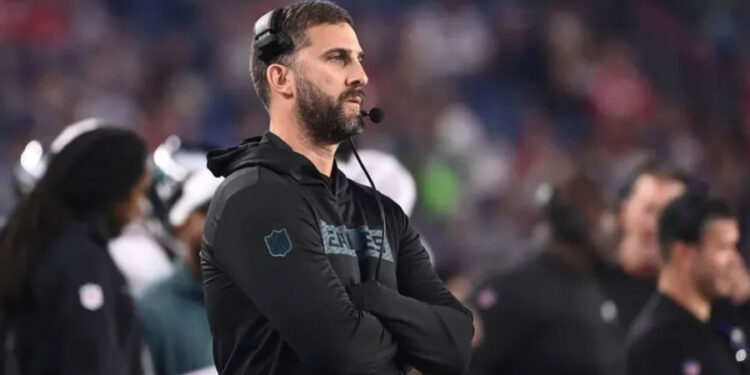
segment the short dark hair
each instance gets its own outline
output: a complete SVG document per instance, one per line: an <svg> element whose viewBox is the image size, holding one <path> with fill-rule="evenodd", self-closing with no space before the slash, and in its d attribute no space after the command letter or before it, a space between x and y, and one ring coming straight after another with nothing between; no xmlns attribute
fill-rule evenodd
<svg viewBox="0 0 750 375"><path fill-rule="evenodd" d="M254 45L254 39L251 46L250 69L254 87L264 106L268 109L270 100L269 87L266 77L266 70L270 64L277 63L288 65L293 62L292 58L297 50L309 45L307 30L311 27L323 24L332 24L347 23L354 27L353 20L347 11L341 7L329 1L321 0L298 2L281 9L282 14L281 29L291 40L294 46L291 50L281 54L268 63L259 59L255 52Z"/></svg>
<svg viewBox="0 0 750 375"><path fill-rule="evenodd" d="M659 238L661 253L664 260L669 258L671 246L677 242L682 242L695 245L701 243L704 226L712 220L728 218L733 220L737 216L726 200L710 196L705 191L698 189L690 189L669 203L662 213L659 220Z"/></svg>
<svg viewBox="0 0 750 375"><path fill-rule="evenodd" d="M622 186L618 192L617 201L618 204L629 198L633 191L636 183L640 177L646 175L655 177L661 180L673 181L680 182L687 186L691 182L687 173L683 170L665 161L655 157L650 157L636 166L628 176L626 183Z"/></svg>

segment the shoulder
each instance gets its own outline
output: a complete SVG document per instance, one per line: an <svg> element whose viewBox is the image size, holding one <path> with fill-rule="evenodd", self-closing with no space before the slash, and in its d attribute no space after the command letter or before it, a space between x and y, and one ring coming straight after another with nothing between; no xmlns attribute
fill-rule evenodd
<svg viewBox="0 0 750 375"><path fill-rule="evenodd" d="M409 217L401 206L395 201L390 197L386 195L381 193L380 195L384 208L386 215L391 217L395 219L399 222L409 222Z"/></svg>
<svg viewBox="0 0 750 375"><path fill-rule="evenodd" d="M504 286L524 284L542 286L550 276L546 269L546 264L542 258L542 254L533 254L528 256L523 257L504 270L503 270L490 279L493 283L499 286Z"/></svg>
<svg viewBox="0 0 750 375"><path fill-rule="evenodd" d="M633 323L628 334L628 341L632 344L644 344L650 342L658 342L668 340L679 340L681 336L690 335L696 330L700 330L701 327L686 313L676 308L668 298L658 293L652 296L649 300Z"/></svg>
<svg viewBox="0 0 750 375"><path fill-rule="evenodd" d="M627 343L628 361L633 362L655 361L668 362L697 355L702 351L700 343L696 342L695 337L701 337L701 333L696 331L695 327L673 320L661 321L639 319L635 324Z"/></svg>
<svg viewBox="0 0 750 375"><path fill-rule="evenodd" d="M262 166L253 166L238 170L227 177L218 187L211 202L210 216L220 216L226 207L236 204L251 204L262 205L279 204L300 199L299 186L289 178Z"/></svg>
<svg viewBox="0 0 750 375"><path fill-rule="evenodd" d="M314 206L302 191L303 187L293 181L291 177L279 175L267 169L253 171L254 167L250 167L232 174L220 185L211 202L203 234L204 244L209 248L222 244L230 247L239 246L242 238L255 238L262 233L267 234L275 227L282 225L286 228L306 231L311 228L317 234Z"/></svg>
<svg viewBox="0 0 750 375"><path fill-rule="evenodd" d="M80 300L84 307L92 311L98 308L97 303L112 298L126 285L120 270L116 266L110 256L105 243L95 240L79 227L68 227L51 243L35 271L31 283L31 288L36 298L47 299L52 303L60 303L64 301ZM90 309L83 301L84 296L92 304ZM64 307L76 306L65 302Z"/></svg>
<svg viewBox="0 0 750 375"><path fill-rule="evenodd" d="M378 185L378 194L385 210L386 216L400 220L408 220L408 217L402 207L392 198L382 192ZM365 197L372 200L373 204L376 204L374 200L375 198L375 191L371 186L363 184L350 179L348 181L350 189L355 198Z"/></svg>
<svg viewBox="0 0 750 375"><path fill-rule="evenodd" d="M658 345L673 343L681 341L679 330L685 327L679 327L679 325L662 324L652 326L646 325L642 325L634 332L630 338L630 346L635 349L641 347L651 348Z"/></svg>
<svg viewBox="0 0 750 375"><path fill-rule="evenodd" d="M287 186L294 186L290 179L270 169L260 166L252 166L240 169L232 173L219 185L214 196L214 200L226 200L236 195L252 189L270 186L282 187Z"/></svg>
<svg viewBox="0 0 750 375"><path fill-rule="evenodd" d="M419 234L412 226L409 218L399 204L378 190L378 194L382 203L385 216L390 234L398 234L403 239L412 240L416 240L420 238ZM366 210L373 212L379 215L379 211L372 187L361 184L355 181L349 180L349 188L355 200L368 203L363 204Z"/></svg>
<svg viewBox="0 0 750 375"><path fill-rule="evenodd" d="M105 243L101 243L88 236L84 228L76 225L69 225L50 243L46 254L40 265L40 269L44 270L55 269L74 269L84 272L88 270L96 270L103 266L108 265L112 262L109 258L108 250Z"/></svg>
<svg viewBox="0 0 750 375"><path fill-rule="evenodd" d="M533 288L545 288L545 282L539 278L544 276L536 271L537 266L535 261L536 257L531 257L522 260L519 262L486 278L477 291L474 297L478 305L486 305L490 304L494 305L495 299L498 302L517 304L534 305L534 301L538 300L538 293L531 290Z"/></svg>

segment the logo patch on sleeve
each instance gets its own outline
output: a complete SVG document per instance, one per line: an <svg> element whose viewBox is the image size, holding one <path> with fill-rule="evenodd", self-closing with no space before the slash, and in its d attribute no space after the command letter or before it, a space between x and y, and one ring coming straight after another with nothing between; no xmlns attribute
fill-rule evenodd
<svg viewBox="0 0 750 375"><path fill-rule="evenodd" d="M685 375L700 375L702 371L702 367L700 363L699 362L695 360L690 359L683 362L682 369L682 374Z"/></svg>
<svg viewBox="0 0 750 375"><path fill-rule="evenodd" d="M103 291L100 285L92 283L88 283L83 285L79 289L79 294L81 305L86 309L91 311L95 311L102 307L104 303L104 296Z"/></svg>
<svg viewBox="0 0 750 375"><path fill-rule="evenodd" d="M292 249L292 243L288 233L286 229L283 228L279 230L274 230L268 235L264 237L265 243L270 255L274 257L285 257Z"/></svg>

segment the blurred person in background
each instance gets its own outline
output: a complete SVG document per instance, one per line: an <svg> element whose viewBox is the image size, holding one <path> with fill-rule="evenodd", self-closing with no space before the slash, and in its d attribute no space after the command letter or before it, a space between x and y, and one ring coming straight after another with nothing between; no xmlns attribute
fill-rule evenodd
<svg viewBox="0 0 750 375"><path fill-rule="evenodd" d="M418 234L401 208L392 200L350 180L337 168L334 156L339 144L363 131L362 107L368 78L363 67L364 55L348 12L329 1L300 2L267 13L256 22L251 64L254 86L270 116L270 130L261 137L249 138L236 147L210 153L209 167L215 175L226 177L211 203L205 229L201 261L216 364L220 373L275 374L360 373L401 374L409 365L429 374L462 374L468 366L472 333L471 313L457 301L436 276Z"/></svg>
<svg viewBox="0 0 750 375"><path fill-rule="evenodd" d="M638 166L628 182L621 191L616 210L620 233L616 251L612 256L613 260L597 270L598 277L608 296L612 298L617 309L619 325L624 338L633 321L643 308L656 289L656 278L660 264L657 234L657 224L660 213L669 202L683 192L687 183L687 177L682 172L655 159L650 159Z"/></svg>
<svg viewBox="0 0 750 375"><path fill-rule="evenodd" d="M578 172L556 187L544 185L539 190L540 199L545 202L546 224L550 231L542 252L493 278L478 288L473 300L484 328L484 342L475 352L470 371L472 375L495 374L545 374L550 375L619 374L623 366L618 344L616 308L605 297L594 275L597 265L602 262L602 255L613 230L613 220L607 212L604 199L597 184Z"/></svg>
<svg viewBox="0 0 750 375"><path fill-rule="evenodd" d="M160 375L177 375L208 367L213 364L211 337L204 300L201 278L199 255L208 206L215 191L222 179L214 177L209 170L203 169L192 174L184 184L181 196L170 210L169 220L182 247L182 261L178 263L171 276L148 288L143 296L138 302L138 310L144 326L144 340L148 346L155 374Z"/></svg>
<svg viewBox="0 0 750 375"><path fill-rule="evenodd" d="M369 174L379 191L395 201L401 208L407 216L411 216L417 200L417 191L415 179L410 172L394 155L374 149L360 149L358 153L362 161L368 168ZM369 185L368 179L357 161L349 144L344 142L338 149L336 155L337 168L342 171L347 178L363 185Z"/></svg>
<svg viewBox="0 0 750 375"><path fill-rule="evenodd" d="M628 374L638 375L661 374L748 374L746 334L738 327L727 327L714 323L712 303L718 299L730 295L732 287L731 272L741 260L737 248L740 236L737 217L726 201L712 197L703 191L694 191L690 189L669 204L664 210L659 220L659 241L663 263L658 278L658 292L651 298L631 329L628 346L627 363Z"/></svg>
<svg viewBox="0 0 750 375"><path fill-rule="evenodd" d="M0 234L0 305L3 315L6 371L14 363L21 374L138 374L142 373L140 328L125 280L108 253L107 242L118 235L124 226L140 214L140 204L149 181L146 165L146 148L142 139L130 131L105 126L80 134L51 158L44 175L17 205Z"/></svg>
<svg viewBox="0 0 750 375"><path fill-rule="evenodd" d="M166 277L173 267L173 259L179 251L174 249L172 237L168 235L166 225L160 225L157 209L172 202L157 193L162 191L166 181L162 157L159 159L162 163L155 163L155 174L158 178L152 178L152 184L147 193L148 199L141 202L144 207L143 215L127 224L116 238L111 239L108 245L110 254L118 268L123 273L133 297L138 297L147 286ZM100 118L88 118L66 126L45 149L37 139L27 143L14 169L13 180L14 191L18 200L27 195L44 175L50 157L57 153L69 143L86 132L100 128L108 122ZM167 145L161 145L154 154L162 156L166 153ZM175 157L173 152L167 154L169 161L173 161L171 167L179 168L174 161ZM207 151L203 151L200 167L205 169L205 155Z"/></svg>
<svg viewBox="0 0 750 375"><path fill-rule="evenodd" d="M148 200L145 201L143 219L133 223L124 229L123 234L110 243L110 253L128 281L134 297L139 298L148 287L168 277L184 254L182 245L169 218L170 211L182 193L187 178L200 171L206 170L206 155L210 147L199 145L187 144L174 134L156 148L150 157L153 170L152 183L147 193Z"/></svg>

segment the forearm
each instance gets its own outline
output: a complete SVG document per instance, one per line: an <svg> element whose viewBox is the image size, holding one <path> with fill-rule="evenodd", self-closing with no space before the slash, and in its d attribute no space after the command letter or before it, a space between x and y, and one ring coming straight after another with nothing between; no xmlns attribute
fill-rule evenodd
<svg viewBox="0 0 750 375"><path fill-rule="evenodd" d="M424 372L432 374L459 374L464 373L469 363L473 330L471 313L462 306L432 305L401 294L376 282L366 282L349 288L356 304L377 317L396 340L402 355L411 365Z"/></svg>

